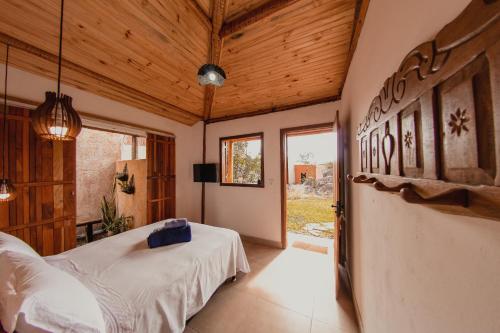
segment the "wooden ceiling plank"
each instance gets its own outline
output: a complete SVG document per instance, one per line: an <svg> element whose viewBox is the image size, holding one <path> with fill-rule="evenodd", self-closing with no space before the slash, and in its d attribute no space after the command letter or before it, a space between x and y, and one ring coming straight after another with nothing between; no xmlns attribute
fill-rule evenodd
<svg viewBox="0 0 500 333"><path fill-rule="evenodd" d="M221 38L224 38L251 25L256 23L265 18L288 6L289 6L301 0L269 0L268 2L241 16L235 19L225 23L220 31Z"/></svg>
<svg viewBox="0 0 500 333"><path fill-rule="evenodd" d="M301 33L296 33L292 39L288 32L283 33L270 36L267 34L266 38L258 42L242 42L237 45L234 44L225 48L225 51L233 56L243 55L251 53L261 53L256 50L266 50L275 52L279 49L290 49L290 47L300 46L305 42L314 42L318 44L330 41L343 41L347 44L349 44L352 29L340 27L335 25L329 26L321 26L322 30L308 31ZM346 40L346 35L348 35Z"/></svg>
<svg viewBox="0 0 500 333"><path fill-rule="evenodd" d="M287 68L296 63L300 63L303 64L316 59L320 59L322 60L329 59L344 62L348 54L349 45L347 41L343 40L337 44L325 43L313 43L308 47L309 44L305 44L303 48L301 45L300 49L291 48L288 50L280 50L281 52L277 53L269 52L271 53L265 52L264 55L260 54L254 54L251 58L253 62L244 62L239 60L246 60L245 58L235 57L230 57L232 64L226 60L222 63L228 71L234 75L238 69L245 70L248 72L261 69L265 69L267 64L271 65L274 64L274 68L276 68L276 63L280 63L277 61L289 61Z"/></svg>
<svg viewBox="0 0 500 333"><path fill-rule="evenodd" d="M305 89L298 84L292 85L292 87L288 88L288 92L283 93L282 89L274 88L271 86L265 86L268 88L259 90L252 94L228 96L222 99L218 99L216 105L223 104L223 108L218 108L215 113L227 112L229 110L238 111L242 112L245 108L250 107L281 104L285 104L292 103L292 101L301 101L310 99L314 96L316 98L335 95L339 92L341 84L339 80L337 83L327 84L319 84L316 82L311 82L311 88ZM259 96L259 99L251 99L251 96ZM279 96L279 101L274 97Z"/></svg>
<svg viewBox="0 0 500 333"><path fill-rule="evenodd" d="M256 8L270 0L229 0L225 17L225 22L232 20Z"/></svg>
<svg viewBox="0 0 500 333"><path fill-rule="evenodd" d="M269 16L257 24L246 27L237 34L230 35L239 38L225 38L223 59L222 64L228 76L225 87L218 92L212 118L272 109L277 105L299 105L311 100L316 100L338 95L343 82L352 31L356 0L303 0L287 7L275 15Z"/></svg>
<svg viewBox="0 0 500 333"><path fill-rule="evenodd" d="M352 16L354 13L354 6L345 5L346 9L339 13L333 14L331 9L320 7L313 11L310 10L307 15L302 15L296 18L287 15L282 17L285 21L273 22L269 25L259 25L247 30L241 37L235 39L231 38L226 39L225 48L231 50L239 48L243 49L247 49L252 46L258 46L274 38L279 38L283 41L287 40L292 41L301 37L310 36L316 33L320 32L333 34L332 29L343 31L345 30L352 34ZM302 27L299 29L295 28L298 26Z"/></svg>
<svg viewBox="0 0 500 333"><path fill-rule="evenodd" d="M128 94L140 98L156 102L161 105L164 110L184 114L189 118L198 118L200 117L167 102L163 101L122 84L71 62L63 59L62 62L63 70L70 70L83 75L92 79L115 90L126 92ZM52 54L4 34L0 32L0 43L7 44L14 48L18 49L54 64L58 64L58 57ZM116 100L123 103L122 99L113 98ZM165 116L164 111L162 116Z"/></svg>
<svg viewBox="0 0 500 333"><path fill-rule="evenodd" d="M79 1L69 2L66 9L67 15L73 18L65 22L63 53L65 59L121 83L200 115L203 113L203 101L204 89L198 86L196 79L197 65L205 60L201 56L206 54L208 47L205 42L201 44L195 41L203 39L203 34L208 35L208 31L196 20L194 12L184 0L172 0L167 2L160 0L150 0L144 9L139 1L126 1L114 3L89 0L84 3ZM6 13L0 15L0 31L53 54L57 53L58 19L58 1L52 0L33 1L27 0L19 3L7 2ZM26 22L25 17L29 17L31 23Z"/></svg>
<svg viewBox="0 0 500 333"><path fill-rule="evenodd" d="M212 28L212 23L210 18L207 13L201 6L198 2L197 0L187 0L188 4L194 9L197 17L205 26L210 32Z"/></svg>
<svg viewBox="0 0 500 333"><path fill-rule="evenodd" d="M156 80L164 82L155 86L165 93L170 93L182 87L180 98L198 90L185 89L191 87L197 87L194 73L201 58L187 63L188 59L192 59L194 54L185 46L170 47L182 43L165 41L160 44L146 37L168 28L161 25L162 17L152 18L155 14L151 13L141 13L140 8L132 7L128 8L124 3L122 15L128 17L126 25L122 22L112 19L108 22L104 22L99 26L95 27L87 26L78 33L84 40L93 41L92 35L96 35L99 31L92 31L89 35L88 30L102 29L107 31L106 37L109 43L122 39L121 53L114 52L110 57L121 57L120 62L126 64L132 69L130 73L141 76L151 70L151 66L156 66L164 74ZM93 45L82 49L91 51L102 49L103 58L110 53L96 41ZM142 28L144 20L151 20L149 28ZM202 99L202 90L198 89L199 93L194 97ZM195 51L201 54L206 52L206 48ZM166 83L170 83L170 89L164 89ZM166 52L155 52L160 47ZM135 15L135 20L125 15ZM113 70L113 66L108 66L108 70ZM153 25L159 20L158 26ZM152 51L145 53L144 49ZM124 35L124 31L131 32ZM171 78L182 78L175 80ZM132 50L134 55L130 55ZM156 96L164 98L166 96ZM173 61L176 65L172 66Z"/></svg>
<svg viewBox="0 0 500 333"><path fill-rule="evenodd" d="M192 123L200 119L218 118L235 114L259 112L322 99L339 94L345 78L358 28L354 26L355 13L362 11L355 0L291 0L278 9L271 6L280 6L278 0L161 0L105 2L88 0L83 4L79 1L67 3L68 15L73 19L65 22L64 59L76 65L133 89L128 90L73 69L63 69L63 81L70 84L184 123ZM26 0L21 3L6 1L8 15L0 13L0 31L53 55L57 53L57 36L58 0ZM205 62L222 65L228 76L225 86L220 89L199 86L196 81L196 70ZM55 75L54 63L27 53L14 58L14 65L51 78ZM222 40L223 19L227 11L227 24L247 21L239 31Z"/></svg>
<svg viewBox="0 0 500 333"><path fill-rule="evenodd" d="M339 100L339 96L332 96L324 98L293 104L283 105L274 107L269 109L265 109L242 114L225 116L221 117L213 118L207 121L207 123L212 123L231 120L242 118L250 117L272 113L280 112L308 106L322 104L332 102Z"/></svg>
<svg viewBox="0 0 500 333"><path fill-rule="evenodd" d="M293 59L282 59L282 61L287 61L289 65L288 68L273 66L272 63L264 65L259 68L257 65L252 71L252 68L245 72L243 68L241 71L235 70L228 71L232 76L240 79L244 78L247 83L252 83L249 79L258 79L260 84L266 80L285 79L285 78L310 76L316 68L324 69L324 73L317 73L324 77L329 77L333 74L340 71L343 77L347 57L347 53L344 52L337 57L332 59L329 55L322 56L305 61L293 61ZM227 80L227 86L231 86L234 82L242 83L240 81Z"/></svg>

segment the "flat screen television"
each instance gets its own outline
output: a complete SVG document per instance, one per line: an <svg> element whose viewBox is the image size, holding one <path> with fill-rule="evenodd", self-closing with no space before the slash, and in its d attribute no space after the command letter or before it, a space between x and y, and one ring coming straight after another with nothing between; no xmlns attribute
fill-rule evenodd
<svg viewBox="0 0 500 333"><path fill-rule="evenodd" d="M210 163L208 164L194 164L193 167L194 182L216 182L218 181L217 172L217 164L215 163Z"/></svg>

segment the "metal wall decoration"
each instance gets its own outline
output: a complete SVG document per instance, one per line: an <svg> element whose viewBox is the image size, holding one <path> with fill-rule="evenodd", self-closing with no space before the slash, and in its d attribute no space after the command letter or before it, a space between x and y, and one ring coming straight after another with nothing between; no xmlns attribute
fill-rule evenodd
<svg viewBox="0 0 500 333"><path fill-rule="evenodd" d="M462 13L439 32L434 40L419 45L404 58L398 70L384 82L383 88L373 101L365 118L358 128L357 135L359 146L361 174L352 179L357 183L375 184L377 191L398 192L406 202L438 205L438 209L453 213L500 219L500 105L500 1L473 0Z"/></svg>
<svg viewBox="0 0 500 333"><path fill-rule="evenodd" d="M58 75L57 84L57 93L53 92L46 92L45 100L32 114L32 125L34 130L40 137L51 140L73 140L77 137L81 130L82 125L81 120L77 112L72 108L72 97L61 94L60 90L61 78L62 50L63 22L64 0L61 0L60 28L59 43Z"/></svg>
<svg viewBox="0 0 500 333"><path fill-rule="evenodd" d="M120 172L116 173L115 178L118 182L118 186L119 185L122 192L128 194L134 194L135 192L135 182L134 175L132 175L129 179L128 166L126 163L122 172Z"/></svg>

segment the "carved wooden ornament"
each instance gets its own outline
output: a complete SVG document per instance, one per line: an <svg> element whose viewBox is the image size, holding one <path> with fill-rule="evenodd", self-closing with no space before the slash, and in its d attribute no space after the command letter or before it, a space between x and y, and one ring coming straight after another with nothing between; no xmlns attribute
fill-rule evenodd
<svg viewBox="0 0 500 333"><path fill-rule="evenodd" d="M394 177L403 177L399 184L413 184L415 192L422 192L427 198L438 194L429 192L429 188L440 188L440 192L457 191L457 184L471 192L471 199L467 209L474 211L474 215L491 217L500 219L500 123L500 0L473 0L457 18L445 26L436 36L434 40L419 45L404 58L396 72L385 81L379 94L374 98L366 115L356 131L360 149L361 172L368 173L367 177L378 179L378 189L398 188L398 183L388 187L381 182L381 175L392 181ZM427 188L416 186L425 183ZM383 167L378 165L383 159ZM429 202L424 200L414 202Z"/></svg>

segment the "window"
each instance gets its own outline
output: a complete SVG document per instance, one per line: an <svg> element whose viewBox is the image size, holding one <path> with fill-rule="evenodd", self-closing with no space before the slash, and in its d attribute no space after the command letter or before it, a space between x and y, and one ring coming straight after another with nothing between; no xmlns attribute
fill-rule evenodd
<svg viewBox="0 0 500 333"><path fill-rule="evenodd" d="M146 138L132 135L128 135L124 134L123 136L121 148L121 160L146 159Z"/></svg>
<svg viewBox="0 0 500 333"><path fill-rule="evenodd" d="M223 138L220 139L220 154L221 176L221 185L234 186L264 187L264 170L263 147L263 133L250 134Z"/></svg>

